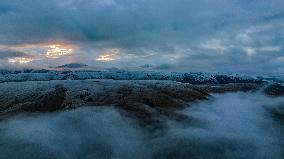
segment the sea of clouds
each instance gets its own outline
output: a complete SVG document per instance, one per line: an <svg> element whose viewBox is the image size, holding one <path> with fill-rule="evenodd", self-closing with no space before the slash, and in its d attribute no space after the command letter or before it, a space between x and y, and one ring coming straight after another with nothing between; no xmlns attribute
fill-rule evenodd
<svg viewBox="0 0 284 159"><path fill-rule="evenodd" d="M251 158L264 159L268 158L279 159L284 157L283 122L274 117L271 111L274 108L283 106L284 98L271 98L258 93L229 93L227 94L214 94L210 100L197 103L183 110L178 110L183 114L189 116L191 120L177 122L166 118L164 122L167 123L167 127L160 135L154 134L145 129L141 128L137 122L129 117L125 117L121 110L111 107L88 107L53 113L47 113L25 114L1 121L0 126L0 158L18 159L16 158L29 159L92 159L97 158L128 159L163 158L194 158L198 159L223 158Z"/></svg>

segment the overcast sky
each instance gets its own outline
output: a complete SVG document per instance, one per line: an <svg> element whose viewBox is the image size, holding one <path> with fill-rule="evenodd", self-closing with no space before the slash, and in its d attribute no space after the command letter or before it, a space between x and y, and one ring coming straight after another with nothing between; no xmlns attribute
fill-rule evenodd
<svg viewBox="0 0 284 159"><path fill-rule="evenodd" d="M142 66L160 70L183 71L228 72L249 73L258 74L262 73L277 74L284 74L284 0L278 0L44 0L0 0L0 67L7 67L13 65L21 66L28 65L42 67L73 62L85 63L92 66L109 67L137 67ZM47 50L46 46L60 43L73 49L72 55L64 56L54 59L49 59L44 56ZM7 59L16 57L28 57L34 60L27 64L9 63ZM96 60L101 54L110 54L114 60L102 62Z"/></svg>

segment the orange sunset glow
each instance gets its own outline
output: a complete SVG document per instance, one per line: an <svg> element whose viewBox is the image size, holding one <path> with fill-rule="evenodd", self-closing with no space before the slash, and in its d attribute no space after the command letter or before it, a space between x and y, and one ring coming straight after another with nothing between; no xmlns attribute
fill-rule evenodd
<svg viewBox="0 0 284 159"><path fill-rule="evenodd" d="M7 60L11 63L15 63L24 64L32 62L34 60L32 58L22 57L13 57L15 58L10 58Z"/></svg>
<svg viewBox="0 0 284 159"><path fill-rule="evenodd" d="M107 61L105 62L110 61L112 61L117 59L118 53L119 51L116 49L111 50L108 54L108 52L105 52L99 55L98 58L95 59L98 61Z"/></svg>
<svg viewBox="0 0 284 159"><path fill-rule="evenodd" d="M66 46L58 45L50 45L49 48L46 53L46 57L49 58L58 58L65 55L69 55L72 54L72 50L73 51L70 47Z"/></svg>

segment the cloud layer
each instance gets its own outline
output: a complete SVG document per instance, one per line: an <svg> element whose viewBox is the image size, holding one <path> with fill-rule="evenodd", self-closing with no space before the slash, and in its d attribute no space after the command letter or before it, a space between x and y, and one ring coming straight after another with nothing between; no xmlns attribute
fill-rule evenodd
<svg viewBox="0 0 284 159"><path fill-rule="evenodd" d="M41 114L23 114L4 121L0 122L0 158L16 159L21 158L35 159L48 157L52 158L73 159L82 158L86 159L101 158L118 159L116 158L130 159L134 158L139 159L154 159L174 158L178 159L191 158L250 158L254 159L263 158L283 159L283 123L276 119L271 113L272 109L282 106L284 98L271 98L258 93L231 93L225 94L213 95L213 99L193 104L184 110L178 111L191 119L178 121L163 117L159 118L165 126L163 130L159 126L151 130L139 127L137 121L132 119L126 112L109 107L85 107L61 112Z"/></svg>
<svg viewBox="0 0 284 159"><path fill-rule="evenodd" d="M19 1L1 0L0 5L0 45L12 45L42 43L60 41L80 46L75 59L86 59L86 63L93 63L100 52L110 49L119 49L121 58L110 65L117 66L137 66L147 64L155 65L155 68L163 68L175 70L194 71L209 71L259 73L284 73L284 67L283 63L284 57L283 51L284 33L284 14L283 10L284 4L282 0L267 1L263 0L202 0L198 1L190 0L155 0L151 1L141 0L52 0L48 1L34 0Z"/></svg>

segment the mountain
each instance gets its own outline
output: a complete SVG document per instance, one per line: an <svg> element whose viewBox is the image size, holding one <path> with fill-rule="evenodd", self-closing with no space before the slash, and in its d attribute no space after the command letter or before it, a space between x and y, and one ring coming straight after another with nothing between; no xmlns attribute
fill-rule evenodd
<svg viewBox="0 0 284 159"><path fill-rule="evenodd" d="M88 66L89 65L78 63L69 63L71 64L67 64L56 67L58 68L83 68Z"/></svg>
<svg viewBox="0 0 284 159"><path fill-rule="evenodd" d="M164 80L175 81L184 83L197 84L217 84L240 83L263 83L263 80L256 77L241 75L237 74L233 75L227 74L221 74L197 73L188 73L166 72L142 71L129 71L119 70L103 71L81 70L65 70L61 71L55 70L26 70L14 71L0 70L0 82L11 82L34 81L39 81L62 80L75 80L98 79L102 79L125 80ZM74 67L85 66L80 64L71 64L66 67Z"/></svg>

